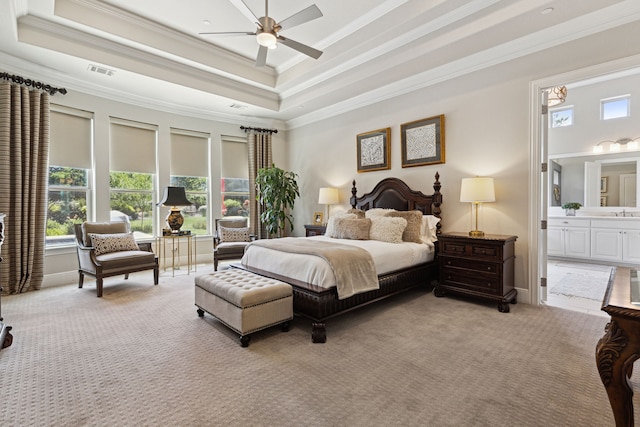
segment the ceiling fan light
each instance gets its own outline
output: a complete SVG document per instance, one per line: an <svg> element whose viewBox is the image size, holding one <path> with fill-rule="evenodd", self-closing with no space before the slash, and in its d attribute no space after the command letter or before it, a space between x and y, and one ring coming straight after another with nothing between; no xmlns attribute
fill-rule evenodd
<svg viewBox="0 0 640 427"><path fill-rule="evenodd" d="M268 47L275 46L277 42L277 41L276 37L272 34L267 32L262 32L257 34L257 42L262 46Z"/></svg>

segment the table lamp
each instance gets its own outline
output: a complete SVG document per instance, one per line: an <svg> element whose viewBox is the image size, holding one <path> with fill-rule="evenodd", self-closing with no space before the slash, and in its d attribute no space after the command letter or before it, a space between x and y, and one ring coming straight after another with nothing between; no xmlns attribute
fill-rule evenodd
<svg viewBox="0 0 640 427"><path fill-rule="evenodd" d="M461 187L460 200L462 202L468 202L472 203L472 211L475 207L475 230L469 231L469 236L474 237L480 237L484 236L484 232L478 229L478 211L480 203L491 202L495 202L495 195L493 178L485 177L475 177L473 178L466 178L462 179Z"/></svg>
<svg viewBox="0 0 640 427"><path fill-rule="evenodd" d="M326 224L328 222L329 212L329 205L338 204L339 200L339 193L337 188L325 187L319 189L319 193L318 204L325 204L325 219L324 223Z"/></svg>
<svg viewBox="0 0 640 427"><path fill-rule="evenodd" d="M179 207L192 205L192 203L187 199L184 187L175 187L169 186L164 188L164 192L162 200L156 205L170 206L170 212L166 218L167 224L172 231L172 233L179 233L179 231L184 222L184 219L179 208Z"/></svg>

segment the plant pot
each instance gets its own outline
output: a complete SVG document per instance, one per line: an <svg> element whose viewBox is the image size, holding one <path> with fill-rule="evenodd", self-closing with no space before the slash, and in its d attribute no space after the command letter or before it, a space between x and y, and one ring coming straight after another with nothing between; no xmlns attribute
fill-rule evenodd
<svg viewBox="0 0 640 427"><path fill-rule="evenodd" d="M565 215L568 216L576 216L576 210L574 209L568 208L570 209L565 209Z"/></svg>

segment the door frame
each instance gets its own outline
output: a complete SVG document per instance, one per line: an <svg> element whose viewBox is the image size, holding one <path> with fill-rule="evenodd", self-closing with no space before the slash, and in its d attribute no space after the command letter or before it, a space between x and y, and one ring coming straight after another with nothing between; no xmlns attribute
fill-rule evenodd
<svg viewBox="0 0 640 427"><path fill-rule="evenodd" d="M529 303L533 305L540 305L542 292L540 266L547 263L547 249L542 237L541 222L546 219L546 210L541 209L542 204L546 204L547 200L543 198L546 193L542 187L542 182L549 181L542 178L542 163L549 163L547 150L543 145L541 105L543 101L543 89L563 85L569 86L573 83L594 79L606 80L610 76L621 74L630 73L640 67L640 55L632 56L532 81L529 83L530 115L529 143L530 159L529 187L531 190L529 194L528 235L529 242L528 265L528 279L530 294Z"/></svg>

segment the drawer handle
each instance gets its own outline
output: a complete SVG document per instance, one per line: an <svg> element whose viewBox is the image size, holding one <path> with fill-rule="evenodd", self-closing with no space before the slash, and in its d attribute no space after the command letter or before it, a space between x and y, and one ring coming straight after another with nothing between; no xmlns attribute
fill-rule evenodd
<svg viewBox="0 0 640 427"><path fill-rule="evenodd" d="M487 283L487 287L491 287L491 283Z"/></svg>
<svg viewBox="0 0 640 427"><path fill-rule="evenodd" d="M447 265L451 265L451 261L449 261L451 260L447 261Z"/></svg>
<svg viewBox="0 0 640 427"><path fill-rule="evenodd" d="M493 269L489 266L488 268L487 266L487 270L490 271Z"/></svg>

